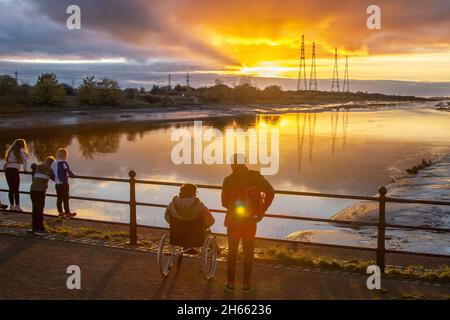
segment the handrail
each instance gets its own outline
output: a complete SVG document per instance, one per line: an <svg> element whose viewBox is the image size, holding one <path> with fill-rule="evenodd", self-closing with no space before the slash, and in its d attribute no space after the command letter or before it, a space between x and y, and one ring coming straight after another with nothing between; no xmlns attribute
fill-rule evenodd
<svg viewBox="0 0 450 320"><path fill-rule="evenodd" d="M326 223L330 223L338 225L343 225L367 227L378 227L378 222L366 222L320 218L301 216L296 216L281 214L271 214L267 213L263 216L269 218L292 220ZM394 224L386 224L386 228L397 229L402 229L426 231L450 233L450 228L442 228ZM70 199L77 200L96 202L111 203L128 205L130 201L97 198L93 198L76 196L70 196ZM165 209L168 205L164 204L140 202L136 202L137 207L138 206L161 208ZM210 209L211 212L215 213L226 214L226 210L216 209ZM57 194L46 194L46 196L55 198ZM31 194L28 192L24 191L20 191L19 194ZM0 189L0 192L8 192L8 189Z"/></svg>
<svg viewBox="0 0 450 320"><path fill-rule="evenodd" d="M409 199L390 197L386 196L387 191L385 187L381 187L377 196L367 196L311 192L275 190L275 194L285 195L342 199L370 201L378 202L380 206L378 222L367 222L343 220L338 220L281 214L266 213L264 217L279 219L316 222L323 223L329 223L337 225L342 225L366 227L377 227L378 231L377 243L377 248L361 247L324 243L320 243L283 239L264 238L258 237L261 239L316 246L372 251L377 252L377 263L383 272L385 267L384 257L386 253L395 254L407 254L431 257L450 258L450 255L437 254L431 253L402 251L385 249L385 228L394 229L417 230L433 232L450 233L450 229L442 228L395 224L390 224L385 222L385 209L386 203L394 203L417 204L450 206L450 201L431 200L419 199ZM136 193L135 189L137 184L168 186L178 187L184 183L161 181L136 179L136 173L130 170L129 175L130 179L111 177L81 176L75 176L74 178L83 180L102 181L128 183L130 187L130 197L129 201L121 200L108 199L74 196L69 197L76 200L130 205L130 221L128 224L130 228L130 244L134 245L137 244L137 226L136 207L140 206L160 208L167 208L166 204L140 202L136 201ZM197 188L217 190L221 190L222 187L215 185L201 184L197 184ZM227 210L219 209L211 209L211 212L225 214ZM56 197L56 194L46 194L50 197ZM8 190L0 188L0 192L7 192ZM31 174L31 172L19 172L22 174ZM29 192L20 191L21 194L29 194ZM5 170L0 170L0 172L5 172Z"/></svg>
<svg viewBox="0 0 450 320"><path fill-rule="evenodd" d="M342 194L297 191L275 190L275 194L300 196L315 197L330 198L356 200L379 201L379 197L375 196L366 196ZM439 205L450 206L450 201L419 199L411 199L391 197L385 197L386 202L410 204L422 204ZM113 177L103 177L91 176L77 175L73 178L85 180L103 181L114 182L129 183L129 179ZM136 179L134 183L138 184L157 185L178 187L184 184L181 182L172 182L153 180L144 180ZM223 188L217 185L203 184L196 184L197 188L206 189L220 190ZM31 172L27 171L21 171L20 174L31 175ZM0 168L0 172L4 172L6 171Z"/></svg>

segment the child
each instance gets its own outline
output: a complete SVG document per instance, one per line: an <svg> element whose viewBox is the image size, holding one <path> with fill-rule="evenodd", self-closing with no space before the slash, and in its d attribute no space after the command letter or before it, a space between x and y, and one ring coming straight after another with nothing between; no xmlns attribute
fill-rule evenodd
<svg viewBox="0 0 450 320"><path fill-rule="evenodd" d="M27 171L27 167L29 156L27 145L25 140L21 139L16 139L6 152L5 157L6 162L4 166L6 179L8 184L9 189L9 193L10 211L22 212L23 211L20 206L20 196L19 192L20 182L20 178L19 171L22 166L24 171Z"/></svg>
<svg viewBox="0 0 450 320"><path fill-rule="evenodd" d="M205 233L201 233L189 234L189 230L199 230L199 227L206 232L206 229L212 226L215 221L209 210L196 195L197 193L197 187L192 184L185 184L181 186L179 195L174 197L167 208L165 214L165 219L170 225L170 240L173 245L181 245L187 247L194 247L201 246L203 242Z"/></svg>
<svg viewBox="0 0 450 320"><path fill-rule="evenodd" d="M57 151L57 155L56 160L52 163L51 168L55 178L55 186L57 194L57 208L59 215L62 219L63 217L70 218L76 216L76 213L71 213L69 206L69 186L68 177L72 178L76 175L71 171L67 161L68 153L66 149L62 148Z"/></svg>
<svg viewBox="0 0 450 320"><path fill-rule="evenodd" d="M45 229L43 223L43 215L45 204L46 193L49 179L54 180L54 175L51 169L51 166L56 159L53 157L47 157L43 163L39 165L33 164L32 167L32 183L30 189L30 195L32 203L32 232L38 235L45 234Z"/></svg>

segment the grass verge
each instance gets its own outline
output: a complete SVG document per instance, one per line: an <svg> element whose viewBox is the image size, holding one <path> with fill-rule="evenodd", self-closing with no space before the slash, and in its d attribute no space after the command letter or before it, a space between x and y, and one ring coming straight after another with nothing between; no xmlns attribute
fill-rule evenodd
<svg viewBox="0 0 450 320"><path fill-rule="evenodd" d="M325 257L315 257L304 254L298 250L281 246L277 246L263 251L259 250L255 256L256 261L266 262L288 266L294 266L325 269L334 271L351 272L366 274L367 267L375 264L375 261L357 260L344 261ZM46 229L51 233L74 237L96 239L120 243L128 242L129 237L129 233L124 231L115 231L101 230L91 227L87 227L73 228L66 225L64 220L58 218L44 222ZM402 270L396 269L387 269L385 276L387 278L408 279L435 282L450 282L450 267L446 265L441 266L435 269L427 270L421 265L412 265L406 267ZM32 226L28 223L17 222L17 223L8 224L8 227L26 229ZM156 242L148 239L138 239L141 245L151 247ZM227 252L223 249L220 256L225 257ZM239 251L239 257L242 258L242 251ZM62 225L54 226L55 223L62 223ZM450 295L446 298L450 299Z"/></svg>
<svg viewBox="0 0 450 320"><path fill-rule="evenodd" d="M303 254L297 250L281 247L276 247L268 249L262 253L257 255L256 258L261 261L272 262L283 265L294 266L300 266L333 270L337 270L345 272L354 272L366 274L367 267L371 265L375 265L375 261L355 260L345 261L333 259L326 257L314 257ZM450 282L450 267L447 265L443 265L438 268L430 270L425 270L424 266L418 265L406 266L403 270L395 269L390 269L386 270L385 277L390 278L410 279L434 282Z"/></svg>

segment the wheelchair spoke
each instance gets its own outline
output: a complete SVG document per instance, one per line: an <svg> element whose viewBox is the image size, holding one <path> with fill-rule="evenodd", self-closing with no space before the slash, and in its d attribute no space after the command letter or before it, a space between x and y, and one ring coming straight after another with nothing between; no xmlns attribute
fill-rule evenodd
<svg viewBox="0 0 450 320"><path fill-rule="evenodd" d="M160 272L162 277L166 277L169 273L173 266L174 260L174 250L173 246L170 245L169 240L168 233L161 238L161 239L158 251L158 254L157 259Z"/></svg>
<svg viewBox="0 0 450 320"><path fill-rule="evenodd" d="M204 275L207 280L211 280L214 276L216 268L217 258L217 244L214 236L208 236L208 237L205 241L203 248L203 257L202 255L203 263L203 269Z"/></svg>

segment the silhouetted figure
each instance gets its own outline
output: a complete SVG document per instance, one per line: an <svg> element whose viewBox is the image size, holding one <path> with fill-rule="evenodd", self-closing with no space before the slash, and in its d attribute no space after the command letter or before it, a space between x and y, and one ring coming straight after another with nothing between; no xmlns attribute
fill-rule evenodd
<svg viewBox="0 0 450 320"><path fill-rule="evenodd" d="M20 184L20 176L19 171L22 166L24 171L27 171L27 167L29 156L27 145L25 139L16 139L11 145L6 152L5 157L5 165L4 163L5 174L9 189L9 193L8 193L10 205L10 211L22 212L20 205L20 196L19 192Z"/></svg>
<svg viewBox="0 0 450 320"><path fill-rule="evenodd" d="M201 247L203 244L208 227L209 228L214 224L215 220L210 211L197 196L197 187L193 184L185 184L180 187L179 195L174 196L172 200L166 209L165 214L165 220L170 224L170 243L174 245L179 245L185 247ZM185 252L189 254L198 254L196 250L193 249Z"/></svg>
<svg viewBox="0 0 450 320"><path fill-rule="evenodd" d="M264 214L273 201L274 195L274 190L268 181L257 171L253 171L248 169L245 164L245 157L242 155L234 155L231 166L233 173L224 179L222 193L222 206L226 208L227 212L224 223L227 228L228 244L228 257L227 265L228 269L227 276L228 281L224 288L226 291L233 292L235 288L235 278L237 254L241 238L244 256L243 263L244 272L242 293L248 293L254 291L254 287L251 283L252 268L254 257L254 241L258 222L263 218Z"/></svg>
<svg viewBox="0 0 450 320"><path fill-rule="evenodd" d="M68 152L66 149L62 148L57 151L56 161L52 162L51 168L55 177L55 187L57 194L57 208L60 218L70 218L76 216L76 213L70 211L69 202L70 196L69 177L73 178L75 175L71 170L67 162Z"/></svg>
<svg viewBox="0 0 450 320"><path fill-rule="evenodd" d="M45 206L46 192L48 187L48 183L49 179L54 180L54 175L51 169L51 166L56 159L53 157L48 157L43 163L38 165L34 164L32 166L32 183L30 187L30 196L32 204L32 232L38 235L45 233L45 228L43 222L43 215Z"/></svg>

